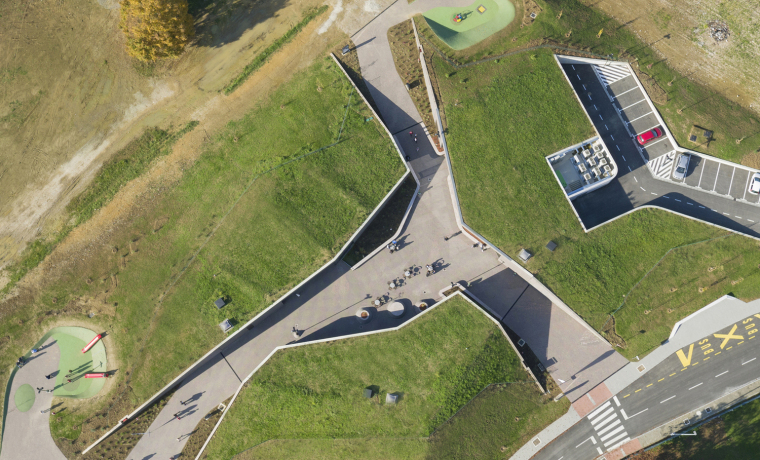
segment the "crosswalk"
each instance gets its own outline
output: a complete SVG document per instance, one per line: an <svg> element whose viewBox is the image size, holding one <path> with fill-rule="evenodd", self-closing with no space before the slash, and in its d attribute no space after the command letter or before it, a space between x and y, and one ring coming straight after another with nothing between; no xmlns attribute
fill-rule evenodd
<svg viewBox="0 0 760 460"><path fill-rule="evenodd" d="M602 81L602 83L608 86L626 77L630 76L630 71L627 65L609 63L605 65L594 65L597 74Z"/></svg>
<svg viewBox="0 0 760 460"><path fill-rule="evenodd" d="M611 450L631 440L623 425L615 406L609 400L598 408L587 417L594 429L600 441L605 447L607 451ZM618 404L616 399L615 403Z"/></svg>
<svg viewBox="0 0 760 460"><path fill-rule="evenodd" d="M665 179L668 178L671 172L675 156L675 152L671 152L660 156L648 162L648 166L653 175L657 177Z"/></svg>

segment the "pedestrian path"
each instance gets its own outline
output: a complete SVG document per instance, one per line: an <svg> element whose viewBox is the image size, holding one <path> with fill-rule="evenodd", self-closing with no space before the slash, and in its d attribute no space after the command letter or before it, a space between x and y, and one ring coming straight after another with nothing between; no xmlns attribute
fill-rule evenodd
<svg viewBox="0 0 760 460"><path fill-rule="evenodd" d="M611 63L604 65L595 65L593 66L602 83L608 86L631 75L628 66L618 64Z"/></svg>
<svg viewBox="0 0 760 460"><path fill-rule="evenodd" d="M648 166L652 174L656 177L662 178L664 179L668 178L671 172L675 156L675 150L667 154L662 155L648 162Z"/></svg>
<svg viewBox="0 0 760 460"><path fill-rule="evenodd" d="M602 445L604 445L606 451L613 449L631 440L623 424L623 419L618 411L620 404L616 397L611 400L606 402L593 412L587 416L587 420L591 423L598 438ZM602 455L602 449L599 448L599 454Z"/></svg>

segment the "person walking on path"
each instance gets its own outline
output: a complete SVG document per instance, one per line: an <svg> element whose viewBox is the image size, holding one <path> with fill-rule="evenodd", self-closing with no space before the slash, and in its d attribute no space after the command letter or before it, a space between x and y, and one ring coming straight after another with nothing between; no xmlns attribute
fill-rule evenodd
<svg viewBox="0 0 760 460"><path fill-rule="evenodd" d="M178 412L173 415L177 420L180 420L180 412Z"/></svg>
<svg viewBox="0 0 760 460"><path fill-rule="evenodd" d="M45 378L49 380L52 378L54 373L53 373L46 375Z"/></svg>
<svg viewBox="0 0 760 460"><path fill-rule="evenodd" d="M37 387L38 394L40 394L43 389L42 387Z"/></svg>
<svg viewBox="0 0 760 460"><path fill-rule="evenodd" d="M32 356L33 355L36 354L39 350L35 348L34 347L31 351Z"/></svg>

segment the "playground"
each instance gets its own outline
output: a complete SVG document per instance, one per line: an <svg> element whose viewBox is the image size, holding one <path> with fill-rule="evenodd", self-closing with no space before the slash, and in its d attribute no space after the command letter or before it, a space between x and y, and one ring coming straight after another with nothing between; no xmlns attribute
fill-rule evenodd
<svg viewBox="0 0 760 460"><path fill-rule="evenodd" d="M466 7L437 7L429 10L422 15L435 34L439 38L454 50L462 50L480 42L497 32L503 29L513 21L515 16L515 6L508 0L477 0L472 4Z"/></svg>

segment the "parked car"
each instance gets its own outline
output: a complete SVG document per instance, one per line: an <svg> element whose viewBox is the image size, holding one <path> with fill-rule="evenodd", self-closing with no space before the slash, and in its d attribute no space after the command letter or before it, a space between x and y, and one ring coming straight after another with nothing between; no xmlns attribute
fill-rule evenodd
<svg viewBox="0 0 760 460"><path fill-rule="evenodd" d="M645 132L637 136L637 139L640 145L644 145L654 139L661 137L662 133L661 129L658 127L651 130Z"/></svg>
<svg viewBox="0 0 760 460"><path fill-rule="evenodd" d="M679 156L676 165L676 167L673 173L673 178L677 180L683 180L687 172L688 166L690 159L690 155L681 153Z"/></svg>
<svg viewBox="0 0 760 460"><path fill-rule="evenodd" d="M750 181L748 192L755 194L760 194L760 172L755 172Z"/></svg>

